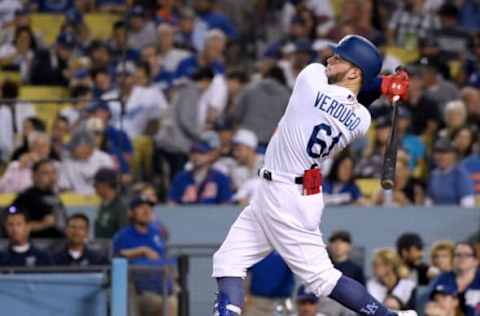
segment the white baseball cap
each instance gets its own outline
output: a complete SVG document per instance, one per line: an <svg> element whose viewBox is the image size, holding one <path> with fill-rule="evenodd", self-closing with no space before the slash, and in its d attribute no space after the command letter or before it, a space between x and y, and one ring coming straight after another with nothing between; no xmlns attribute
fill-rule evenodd
<svg viewBox="0 0 480 316"><path fill-rule="evenodd" d="M235 134L233 138L233 143L236 144L242 144L252 148L252 149L256 149L258 145L258 139L255 133L252 131L245 129L239 129Z"/></svg>

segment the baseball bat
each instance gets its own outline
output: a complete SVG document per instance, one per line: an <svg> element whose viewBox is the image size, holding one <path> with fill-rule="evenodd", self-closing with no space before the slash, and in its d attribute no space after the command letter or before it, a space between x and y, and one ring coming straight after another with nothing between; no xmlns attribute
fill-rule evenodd
<svg viewBox="0 0 480 316"><path fill-rule="evenodd" d="M385 153L382 173L381 180L381 184L382 188L386 190L390 190L394 187L395 179L396 164L398 144L398 128L397 124L398 118L399 96L394 96L392 102L393 109L392 114L392 126L387 145Z"/></svg>

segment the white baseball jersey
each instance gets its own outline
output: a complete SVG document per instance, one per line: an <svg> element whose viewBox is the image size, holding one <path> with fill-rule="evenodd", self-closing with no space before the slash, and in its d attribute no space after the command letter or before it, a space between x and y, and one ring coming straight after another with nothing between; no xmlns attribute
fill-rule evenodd
<svg viewBox="0 0 480 316"><path fill-rule="evenodd" d="M269 143L265 157L265 167L270 170L297 174L301 174L305 169L309 169L314 162L320 166L327 158L332 158L334 154L345 148L354 138L366 134L371 122L371 116L368 110L358 102L354 94L349 90L340 86L328 84L324 66L315 62L304 68L298 76L285 113L280 122L277 130Z"/></svg>

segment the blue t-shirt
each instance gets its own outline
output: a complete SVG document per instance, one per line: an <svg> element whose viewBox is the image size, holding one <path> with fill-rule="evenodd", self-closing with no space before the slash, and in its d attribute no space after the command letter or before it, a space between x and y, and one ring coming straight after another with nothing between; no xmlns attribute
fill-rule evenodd
<svg viewBox="0 0 480 316"><path fill-rule="evenodd" d="M257 296L271 298L284 298L291 297L292 295L295 283L293 274L283 259L278 253L274 251L269 255L249 269L249 272L251 276L251 280L250 291L252 295Z"/></svg>
<svg viewBox="0 0 480 316"><path fill-rule="evenodd" d="M220 204L230 202L232 196L231 183L230 178L220 172L213 169L210 169L205 179L201 183L197 184L195 182L192 171L183 171L176 175L173 180L171 186L168 196L171 201L182 204Z"/></svg>
<svg viewBox="0 0 480 316"><path fill-rule="evenodd" d="M136 230L133 225L130 225L118 232L113 238L113 252L114 256L119 256L122 250L146 246L154 250L160 255L160 259L156 260L153 260L146 257L139 257L128 260L130 265L139 265L162 266L169 264L171 264L171 262L165 258L166 253L166 249L164 241L161 237L161 233L158 227L151 223L148 227L148 232L145 234ZM138 271L133 274L134 282L138 291L151 291L157 293L162 293L163 278L162 274L157 271ZM170 275L167 282L168 292L171 295L173 286L173 281Z"/></svg>
<svg viewBox="0 0 480 316"><path fill-rule="evenodd" d="M330 195L325 199L328 200L328 204L338 205L345 204L349 204L353 203L361 197L362 195L358 187L354 182L350 182L345 184L335 183L331 180L328 179L323 182L322 187L322 192L325 194Z"/></svg>
<svg viewBox="0 0 480 316"><path fill-rule="evenodd" d="M411 170L413 170L416 166L419 160L423 159L425 155L425 146L422 142L420 138L420 137L417 136L412 134L409 134L405 135L402 141L402 147L406 150L410 157L409 164L410 171Z"/></svg>
<svg viewBox="0 0 480 316"><path fill-rule="evenodd" d="M197 56L193 55L182 60L179 64L176 70L175 77L177 80L184 77L191 78L194 73L200 68L198 61ZM220 61L215 61L208 66L213 70L214 74L223 74L225 71L224 65Z"/></svg>
<svg viewBox="0 0 480 316"><path fill-rule="evenodd" d="M466 316L480 316L480 271L477 269L476 275L473 281L469 284L464 292L458 294L459 299L461 308L465 315ZM443 285L455 289L458 293L458 289L455 274L452 272L447 272L439 275L432 283L430 287L430 292L434 289L439 285Z"/></svg>
<svg viewBox="0 0 480 316"><path fill-rule="evenodd" d="M462 164L469 174L470 175L470 179L473 181L476 194L480 194L480 155L478 154L472 154L463 160Z"/></svg>
<svg viewBox="0 0 480 316"><path fill-rule="evenodd" d="M432 200L434 204L441 205L460 205L461 199L469 195L474 195L474 190L473 183L464 167L460 165L455 165L455 166L446 171L436 169L432 171L428 184L427 194Z"/></svg>
<svg viewBox="0 0 480 316"><path fill-rule="evenodd" d="M113 155L118 164L119 168L122 173L129 173L129 166L128 161L126 156L133 153L133 147L131 142L127 134L123 131L111 126L107 126L104 132L105 133L106 145L105 151L111 155Z"/></svg>

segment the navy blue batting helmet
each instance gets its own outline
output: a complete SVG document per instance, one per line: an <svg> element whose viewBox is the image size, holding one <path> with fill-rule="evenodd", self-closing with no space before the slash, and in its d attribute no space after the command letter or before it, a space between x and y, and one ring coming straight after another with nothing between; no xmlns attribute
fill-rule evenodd
<svg viewBox="0 0 480 316"><path fill-rule="evenodd" d="M348 35L343 38L338 44L332 47L334 53L353 64L357 67L361 69L363 78L363 84L366 84L374 79L380 72L382 65L382 57L376 46L367 39L358 35Z"/></svg>

